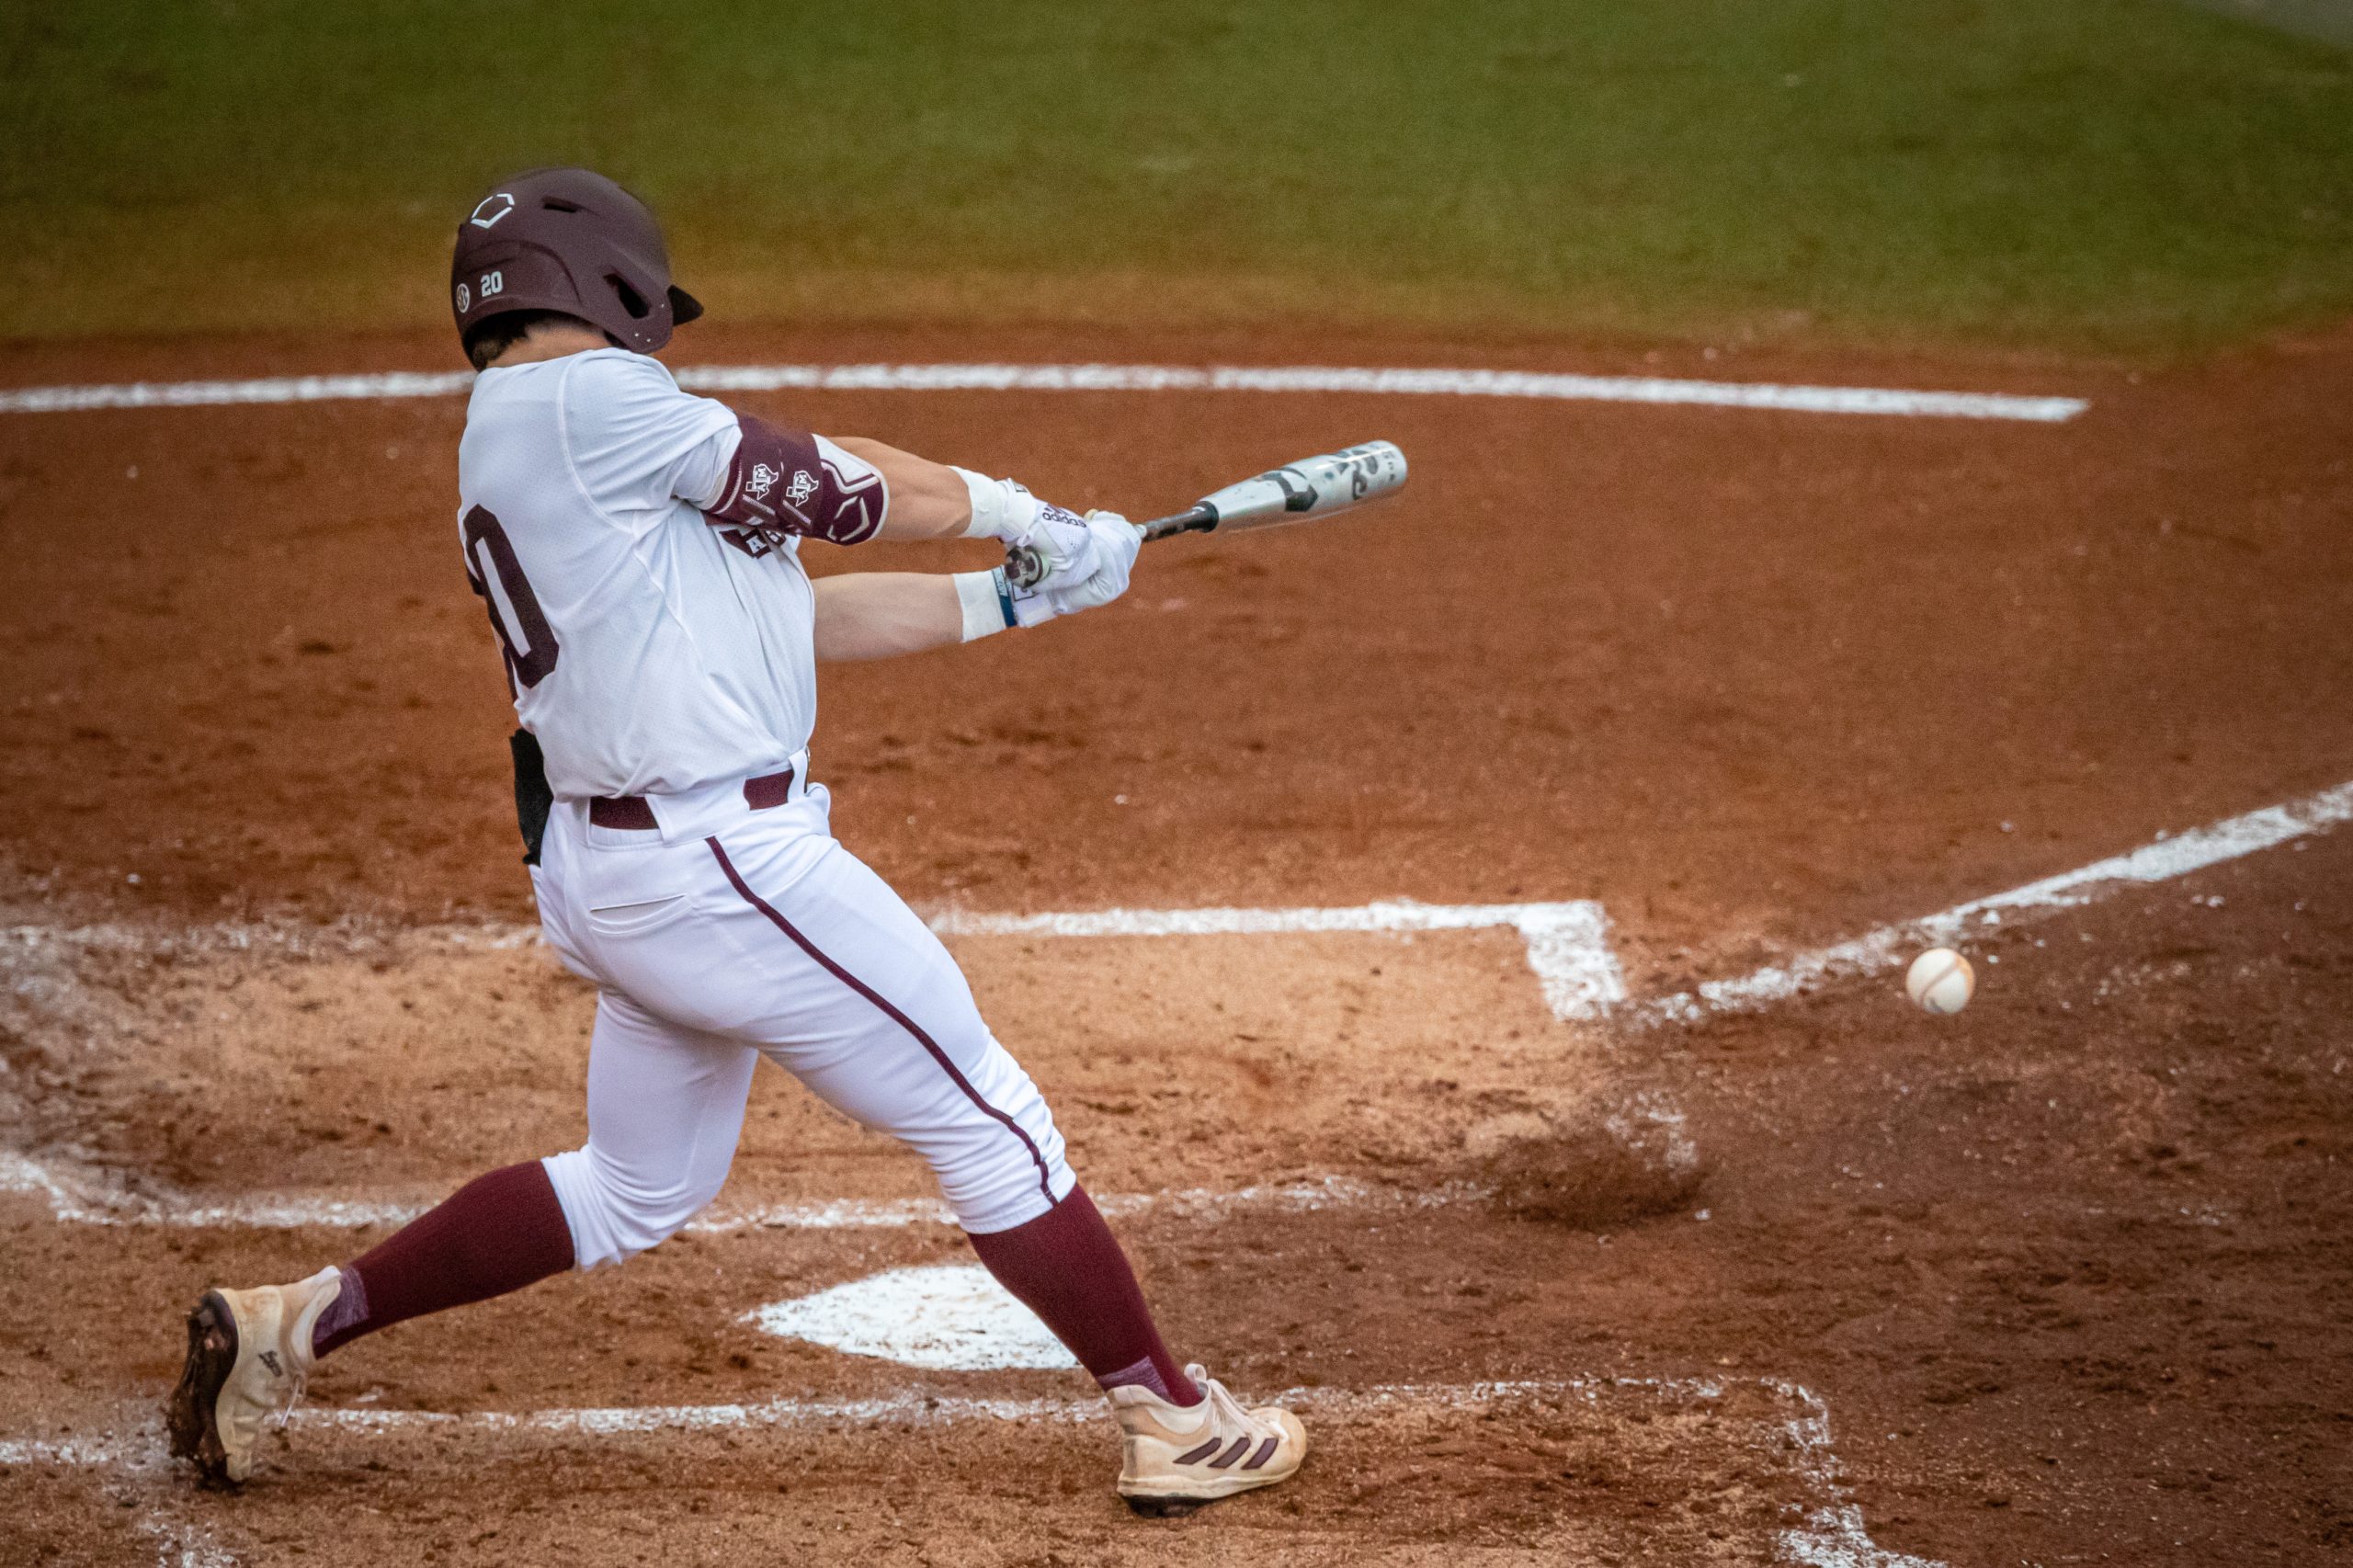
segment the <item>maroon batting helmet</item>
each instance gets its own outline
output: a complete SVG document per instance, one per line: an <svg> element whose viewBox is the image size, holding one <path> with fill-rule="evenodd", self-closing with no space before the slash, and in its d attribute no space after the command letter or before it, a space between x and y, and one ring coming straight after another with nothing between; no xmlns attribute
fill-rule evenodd
<svg viewBox="0 0 2353 1568"><path fill-rule="evenodd" d="M665 345L675 326L701 315L702 305L670 282L669 262L659 227L648 209L621 187L601 175L579 167L530 170L501 182L478 202L459 226L452 264L452 304L461 338L494 316L520 311L557 311L586 320L625 347L648 354Z"/></svg>

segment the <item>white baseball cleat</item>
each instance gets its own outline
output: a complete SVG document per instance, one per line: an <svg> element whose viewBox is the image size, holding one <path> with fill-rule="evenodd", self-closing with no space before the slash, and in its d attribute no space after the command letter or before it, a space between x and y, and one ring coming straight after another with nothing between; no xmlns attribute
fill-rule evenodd
<svg viewBox="0 0 2353 1568"><path fill-rule="evenodd" d="M1193 1407L1177 1406L1140 1386L1117 1386L1108 1392L1123 1435L1123 1465L1117 1490L1136 1514L1157 1517L1178 1517L1222 1498L1286 1480L1299 1469L1307 1449L1306 1434L1297 1417L1277 1406L1245 1408L1197 1364L1186 1372L1204 1397Z"/></svg>
<svg viewBox="0 0 2353 1568"><path fill-rule="evenodd" d="M319 1316L341 1291L341 1271L332 1267L290 1286L208 1291L188 1316L188 1347L182 1375L165 1407L172 1455L192 1460L208 1486L234 1485L249 1478L265 1418L290 1413L300 1397L313 1361L313 1335Z"/></svg>

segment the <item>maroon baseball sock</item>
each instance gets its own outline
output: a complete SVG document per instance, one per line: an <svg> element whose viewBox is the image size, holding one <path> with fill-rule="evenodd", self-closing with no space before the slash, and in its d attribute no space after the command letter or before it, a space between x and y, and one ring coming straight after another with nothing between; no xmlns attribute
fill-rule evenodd
<svg viewBox="0 0 2353 1568"><path fill-rule="evenodd" d="M1075 1187L1043 1216L1013 1229L969 1237L982 1262L1006 1290L1031 1309L1106 1389L1137 1383L1180 1405L1193 1405L1202 1397L1164 1345L1123 1250L1083 1187Z"/></svg>
<svg viewBox="0 0 2353 1568"><path fill-rule="evenodd" d="M537 1161L499 1169L477 1178L356 1260L342 1266L343 1288L313 1329L313 1351L322 1357L353 1338L414 1317L506 1294L572 1267L575 1258L568 1225L544 1167Z"/></svg>

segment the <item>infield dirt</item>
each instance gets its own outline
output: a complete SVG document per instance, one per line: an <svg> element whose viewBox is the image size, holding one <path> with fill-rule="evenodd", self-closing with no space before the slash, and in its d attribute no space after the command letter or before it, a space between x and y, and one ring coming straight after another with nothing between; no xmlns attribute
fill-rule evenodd
<svg viewBox="0 0 2353 1568"><path fill-rule="evenodd" d="M1892 979L1686 1028L1552 1020L1510 935L955 940L995 1026L1043 1085L1099 1193L1345 1182L1328 1202L1142 1207L1119 1220L1177 1343L1245 1389L1311 1388L1318 1452L1296 1484L1167 1528L1130 1522L1108 1491L1115 1449L1100 1421L903 1419L610 1434L303 1423L242 1497L197 1495L137 1446L178 1358L178 1313L203 1283L304 1273L376 1233L61 1223L42 1192L0 1192L0 1509L27 1561L359 1561L713 1562L786 1551L833 1562L1874 1560L1808 1525L1848 1494L1878 1547L1952 1562L2321 1562L2352 1546L2353 843L2339 833L1979 941L1981 995L1955 1020L1911 1012ZM1575 355L1575 369L2080 393L2091 412L2056 427L1479 400L988 393L750 396L745 405L1020 476L1057 500L1144 509L1272 462L1378 434L1414 455L1408 498L1345 526L1154 548L1121 605L1042 634L824 676L816 758L842 837L920 906L1001 910L1600 899L1634 995L1657 994L2352 778L2353 341L2273 347L2160 376L2085 364ZM9 417L0 427L9 917L0 1147L108 1191L231 1204L257 1192L424 1203L482 1167L575 1143L589 998L536 948L486 946L481 924L529 918L505 776L504 689L453 548L457 401ZM759 1335L750 1309L893 1266L965 1256L952 1230L917 1225L695 1233L627 1266L369 1340L325 1364L313 1398L338 1410L463 1412L898 1397L1080 1397L1068 1373L922 1373ZM918 1167L764 1074L727 1205L921 1196ZM11 382L441 364L438 342L11 349ZM1302 346L1004 336L697 341L699 359L1310 358ZM1370 1402L1367 1390L1497 1380L1551 1392ZM1829 1414L1839 1473L1800 1441L1815 1396ZM1431 344L1360 344L1354 362L1433 362ZM130 1443L114 1461L69 1463L74 1439ZM819 568L930 563L880 548Z"/></svg>

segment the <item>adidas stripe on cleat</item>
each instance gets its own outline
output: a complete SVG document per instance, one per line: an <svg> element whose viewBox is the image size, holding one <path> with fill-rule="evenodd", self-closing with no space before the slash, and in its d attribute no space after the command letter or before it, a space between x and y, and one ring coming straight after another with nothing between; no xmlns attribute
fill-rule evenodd
<svg viewBox="0 0 2353 1568"><path fill-rule="evenodd" d="M1277 1406L1245 1408L1198 1365L1187 1373L1204 1396L1196 1406L1177 1406L1140 1386L1119 1386L1108 1391L1123 1437L1123 1465L1117 1490L1136 1514L1157 1517L1179 1517L1212 1502L1286 1480L1298 1470L1306 1451L1306 1435L1296 1416Z"/></svg>

